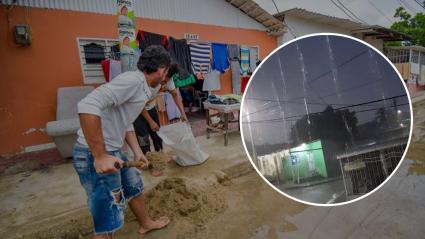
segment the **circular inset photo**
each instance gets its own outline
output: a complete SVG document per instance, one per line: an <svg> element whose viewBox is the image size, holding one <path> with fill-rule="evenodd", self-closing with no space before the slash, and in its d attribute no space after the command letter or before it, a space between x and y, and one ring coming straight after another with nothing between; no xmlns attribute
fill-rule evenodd
<svg viewBox="0 0 425 239"><path fill-rule="evenodd" d="M402 161L409 143L412 129L412 109L408 92L398 72L383 54L368 44L355 38L337 34L315 34L293 40L277 49L262 62L252 77L243 96L240 118L242 137L245 149L255 169L266 182L276 190L293 199L308 204L324 206L341 205L361 199L374 192L392 176Z"/></svg>

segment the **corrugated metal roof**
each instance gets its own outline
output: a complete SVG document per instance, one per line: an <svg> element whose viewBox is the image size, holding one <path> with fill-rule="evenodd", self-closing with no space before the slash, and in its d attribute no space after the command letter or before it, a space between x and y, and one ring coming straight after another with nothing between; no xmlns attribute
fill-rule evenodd
<svg viewBox="0 0 425 239"><path fill-rule="evenodd" d="M184 22L240 28L260 30L264 31L268 29L246 14L233 7L225 1L221 0L135 0L135 12L137 17ZM26 6L40 8L69 10L85 12L90 12L102 14L115 14L116 10L116 0L15 0L1 0L1 4L15 4L19 6Z"/></svg>
<svg viewBox="0 0 425 239"><path fill-rule="evenodd" d="M115 14L116 8L116 0L111 0L105 1L107 0L15 0L2 0L1 3L2 4L12 5L15 4L19 6L25 6L39 8L55 9L68 10L99 13L106 14Z"/></svg>
<svg viewBox="0 0 425 239"><path fill-rule="evenodd" d="M284 23L280 20L276 18L258 5L257 3L252 0L225 0L249 16L253 19L260 23L268 29L269 34L277 36L282 35L286 30Z"/></svg>
<svg viewBox="0 0 425 239"><path fill-rule="evenodd" d="M369 36L374 37L377 39L381 39L385 41L406 41L411 40L411 37L403 33L398 32L381 26L375 25L374 26L370 26L366 28L356 29L350 31L354 34L359 33L363 35L364 36Z"/></svg>
<svg viewBox="0 0 425 239"><path fill-rule="evenodd" d="M339 160L341 159L350 157L367 153L375 151L378 151L386 149L393 147L404 146L406 146L408 141L408 137L406 138L396 139L385 142L377 143L369 145L362 146L351 150L351 151L337 156L336 158Z"/></svg>
<svg viewBox="0 0 425 239"><path fill-rule="evenodd" d="M338 26L344 28L352 30L353 29L357 29L369 26L358 22L355 22L348 19L340 18L322 14L321 13L313 12L304 9L298 8L294 8L286 11L284 11L274 15L277 19L283 20L285 16L291 16L313 21L319 23Z"/></svg>

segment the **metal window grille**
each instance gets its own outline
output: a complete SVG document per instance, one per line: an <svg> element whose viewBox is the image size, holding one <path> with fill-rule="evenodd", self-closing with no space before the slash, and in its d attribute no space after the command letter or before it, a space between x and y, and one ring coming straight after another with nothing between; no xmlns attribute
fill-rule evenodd
<svg viewBox="0 0 425 239"><path fill-rule="evenodd" d="M79 52L81 66L84 82L84 84L97 84L105 82L105 78L102 69L101 64L98 60L93 62L93 59L86 59L87 55L91 56L95 55L95 57L99 57L100 54L97 52L86 52L85 46L92 44L96 44L96 45L104 48L103 56L110 57L112 54L112 46L113 46L119 43L119 41L115 39L86 38L77 38L77 44Z"/></svg>
<svg viewBox="0 0 425 239"><path fill-rule="evenodd" d="M385 51L388 58L394 63L408 63L410 60L410 50L408 49L396 49L386 48Z"/></svg>
<svg viewBox="0 0 425 239"><path fill-rule="evenodd" d="M343 175L344 182L347 198L364 194L371 191L380 185L396 168L400 161L406 146L407 145L399 145L379 150L377 150L348 157L340 158L340 164Z"/></svg>

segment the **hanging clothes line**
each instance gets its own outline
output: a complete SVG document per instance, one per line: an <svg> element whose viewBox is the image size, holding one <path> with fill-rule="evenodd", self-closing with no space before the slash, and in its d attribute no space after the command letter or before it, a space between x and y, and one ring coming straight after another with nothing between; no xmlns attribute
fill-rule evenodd
<svg viewBox="0 0 425 239"><path fill-rule="evenodd" d="M258 59L258 47L242 44L215 42L200 40L194 40L178 39L168 35L164 35L157 33L138 30L136 38L139 44L139 48L141 52L149 45L161 45L170 53L172 60L179 64L182 69L178 77L173 77L173 79L192 84L194 80L188 76L194 75L200 80L208 78L210 82L212 77L216 82L215 77L205 76L214 70L218 71L222 74L231 67L232 73L232 86L234 94L240 93L241 85L240 75L245 75L254 70ZM220 88L216 86L212 88Z"/></svg>
<svg viewBox="0 0 425 239"><path fill-rule="evenodd" d="M211 45L210 43L198 42L191 42L189 45L193 71L196 74L200 74L198 73L204 74L208 73L210 71L211 55Z"/></svg>

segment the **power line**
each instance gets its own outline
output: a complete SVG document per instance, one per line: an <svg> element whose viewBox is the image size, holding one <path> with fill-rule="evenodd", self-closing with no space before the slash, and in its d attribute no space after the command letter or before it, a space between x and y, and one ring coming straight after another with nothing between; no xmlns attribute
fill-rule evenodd
<svg viewBox="0 0 425 239"><path fill-rule="evenodd" d="M400 4L400 6L406 9L415 14L416 14L419 12L415 10L409 3L404 0L398 0L398 1Z"/></svg>
<svg viewBox="0 0 425 239"><path fill-rule="evenodd" d="M393 21L386 16L372 1L368 0L367 0L371 6L385 18L389 21L387 22L390 22L390 24L393 24Z"/></svg>
<svg viewBox="0 0 425 239"><path fill-rule="evenodd" d="M247 122L247 121L241 123L247 124L256 123L279 123L285 121L297 121L300 119L289 119L283 118L285 119L280 118L279 119L261 120ZM393 108L402 106L409 105L409 103L403 103L403 104L387 106L378 108L370 109L355 111L350 111L353 113L361 113L378 110L381 109ZM320 112L318 113L322 113L324 112ZM302 116L304 116L303 114Z"/></svg>
<svg viewBox="0 0 425 239"><path fill-rule="evenodd" d="M358 20L356 20L350 15L342 8L332 0L330 0L331 2L343 12L345 12L343 13L347 16L352 20L356 22Z"/></svg>
<svg viewBox="0 0 425 239"><path fill-rule="evenodd" d="M337 2L341 4L342 7L350 13L358 20L361 22L363 22L363 23L368 25L368 23L363 20L356 15L348 8L339 0L336 0Z"/></svg>
<svg viewBox="0 0 425 239"><path fill-rule="evenodd" d="M406 105L409 105L409 103L402 103L404 104L392 105L384 107L377 108L373 109L362 110L358 111L353 111L356 113L368 112L369 111L378 110L383 108L384 109L389 108L398 107Z"/></svg>
<svg viewBox="0 0 425 239"><path fill-rule="evenodd" d="M382 107L376 108L371 109L361 110L356 111L356 110L351 111L351 113L361 113L366 112L373 111L381 109L385 109L389 108L398 107L410 104L408 103L405 103L394 106L394 105ZM262 122L275 122L292 121L297 121L300 119L294 119L296 118L290 119L284 119L280 118L280 119L261 120L256 121L244 122L242 123L250 123L255 122L253 123ZM299 115L301 116L297 116L297 117L301 117L305 115ZM318 113L322 113L324 112L320 112Z"/></svg>
<svg viewBox="0 0 425 239"><path fill-rule="evenodd" d="M364 105L372 103L380 102L382 101L394 99L405 96L408 96L405 94L401 95L400 95L387 98L383 99L376 100L372 101L364 102L347 106L345 106L338 108L327 110L322 112L318 112L312 113L310 114L317 114L324 113L337 110L350 108Z"/></svg>
<svg viewBox="0 0 425 239"><path fill-rule="evenodd" d="M422 2L421 4L418 0L414 0L416 3L424 9L425 9L425 7L423 4L422 6Z"/></svg>
<svg viewBox="0 0 425 239"><path fill-rule="evenodd" d="M416 8L415 10L415 6L414 8L407 0L402 0L402 1L406 7L410 9L410 11L416 14L419 12L419 10L418 12Z"/></svg>
<svg viewBox="0 0 425 239"><path fill-rule="evenodd" d="M338 68L339 68L351 62L357 58L358 57L359 57L369 51L369 49L367 49L363 51L358 54L357 54L340 64L335 67ZM312 80L310 81L313 82L314 82L324 76L332 72L332 70L328 70L330 71L327 71L318 76Z"/></svg>
<svg viewBox="0 0 425 239"><path fill-rule="evenodd" d="M339 94L342 92L346 92L346 91L363 87L367 85L378 83L380 81L373 81L375 82L370 82L351 88L344 89L344 90L323 96L318 95L320 99L324 102L326 102L322 105L338 105L336 104L329 104L323 99L337 94ZM351 62L362 55L369 51L369 49L365 49L367 50L362 51L336 66L336 68L339 68ZM318 80L324 76L332 72L332 69L321 74L312 80L311 79L311 83L312 83ZM243 117L264 111L273 107L276 105L272 105L272 106L258 110L258 111L251 112L243 116ZM304 96L300 97L298 97L292 98L285 102L294 103L296 102L290 102L289 100L294 100L304 98L306 97ZM278 102L284 102L286 101L282 101L276 100L278 101L272 100L265 100L263 101ZM321 104L319 103L311 103L314 104ZM311 88L312 88L310 84L308 84ZM300 103L302 102L298 102L296 103ZM245 98L248 99L250 98ZM262 100L264 99L259 99ZM339 104L342 105L344 104Z"/></svg>
<svg viewBox="0 0 425 239"><path fill-rule="evenodd" d="M352 21L357 22L358 22L358 20L354 18L350 15L340 6L332 0L330 0L331 2L343 12L344 12L345 15L349 17Z"/></svg>
<svg viewBox="0 0 425 239"><path fill-rule="evenodd" d="M294 32L292 28L291 30L291 28L285 21L285 24L287 27L291 35L295 38L297 38L297 36ZM275 4L275 0L272 0L273 3L277 12L278 15L280 12L280 10L278 8L276 2Z"/></svg>
<svg viewBox="0 0 425 239"><path fill-rule="evenodd" d="M245 100L254 100L258 101L275 102L279 102L293 104L303 104L307 103L309 105L322 105L329 106L327 105L336 106L348 106L353 104L334 103L329 103L311 102L307 102L293 101L283 100L271 99L253 98L245 98ZM366 105L369 106L377 106L375 105ZM274 104L273 106L275 106Z"/></svg>
<svg viewBox="0 0 425 239"><path fill-rule="evenodd" d="M311 113L307 115L313 115L320 114L324 113L331 112L338 110L356 107L368 104L379 102L387 100L395 99L400 97L407 96L406 94L402 94L404 95L400 95L387 98L383 99L376 100L364 102L347 106L345 106L333 109L326 110L324 111ZM308 114L303 114L302 115L288 116L290 117L281 118L277 118L265 120L262 121L274 121L279 120L277 121L287 120L287 119L303 117L304 116Z"/></svg>
<svg viewBox="0 0 425 239"><path fill-rule="evenodd" d="M358 54L357 54L350 58L340 64L335 67L338 68L339 68L351 62L362 55L369 51L369 49L363 51ZM311 80L310 83L313 83L326 75L332 72L332 70L329 70L319 75ZM289 99L289 100L293 100L300 99L304 98L306 96L299 96L301 97L297 97ZM331 96L333 95L329 95L324 98ZM339 93L335 93L334 95L338 94Z"/></svg>
<svg viewBox="0 0 425 239"><path fill-rule="evenodd" d="M280 12L275 2L275 0L272 0L273 3L278 14L279 12L280 14Z"/></svg>
<svg viewBox="0 0 425 239"><path fill-rule="evenodd" d="M336 68L339 68L351 62L362 55L369 51L369 49L363 51L358 54L355 55L347 60L336 66ZM312 79L310 83L313 83L326 75L332 72L332 69L321 74L315 78ZM301 97L297 97L289 99L289 100L293 100L305 98L305 96L299 96ZM322 99L321 100L325 102L324 99L325 98L331 96L333 96L332 95L328 95L325 97L320 97L320 96L318 97ZM311 88L314 88L309 84L307 85ZM338 94L338 92L334 94L333 95L334 95Z"/></svg>
<svg viewBox="0 0 425 239"><path fill-rule="evenodd" d="M364 54L364 53L368 52L368 49L367 49L355 55L347 60L336 66L336 68L339 68L345 65ZM324 99L325 98L338 94L342 92L345 92L351 89L348 89L350 88L342 90L342 91L327 95L323 97L322 98L319 94L319 98L321 98L321 100L325 102ZM313 78L312 82L314 82L319 79L328 74L332 72L332 69L321 74L315 78ZM257 111L249 113L250 114L243 116L245 117L249 115L260 112L266 110L264 109ZM303 98L306 98L303 96L301 97L297 97L289 99L290 100L295 100ZM364 85L372 84L374 83L368 83ZM265 109L272 108L270 107L269 107ZM311 87L312 88L310 85L310 84L307 85ZM362 87L365 85L361 86ZM360 88L359 86L358 88Z"/></svg>
<svg viewBox="0 0 425 239"><path fill-rule="evenodd" d="M296 33L294 33L295 29L294 31L291 26L290 27L286 21L285 24L288 28L289 31L294 38L297 38L298 37Z"/></svg>
<svg viewBox="0 0 425 239"><path fill-rule="evenodd" d="M248 113L242 116L245 117L246 117L250 115L264 111L273 107L277 107L276 106L275 104L270 106L256 111ZM275 103L277 102L273 102Z"/></svg>
<svg viewBox="0 0 425 239"><path fill-rule="evenodd" d="M306 74L304 70L305 66L303 55L303 53L301 52L297 43L295 43L296 45L297 51L300 56L299 56L302 61L303 67L302 66L303 75L303 79L304 97L304 101L306 101L305 94L306 96L306 92L304 83L306 83L309 88L314 90L313 92L315 93L322 102L326 103L326 102L314 88L307 80L306 78ZM308 110L308 109L307 105L305 105L306 109L307 112Z"/></svg>
<svg viewBox="0 0 425 239"><path fill-rule="evenodd" d="M348 88L340 91L336 93L329 94L324 96L321 97L323 98L327 98L327 97L342 93L348 91L355 89L361 88L368 85L379 83L381 81L374 81L372 82L368 82L364 84L359 85L355 87ZM261 109L253 112L248 113L242 116L242 117L246 117L253 114L261 112L276 106L277 105L273 105L266 108ZM286 101L278 100L263 99L257 98L249 98L245 97L244 101L245 100L249 99L262 101L277 102L284 102ZM347 104L338 104L341 105L349 105ZM303 102L299 102L301 105L301 103L304 104ZM336 104L331 104L334 105L338 105ZM371 105L369 106L373 106L375 105ZM321 103L320 103L318 104L323 104ZM328 104L327 104L325 105L330 105Z"/></svg>

